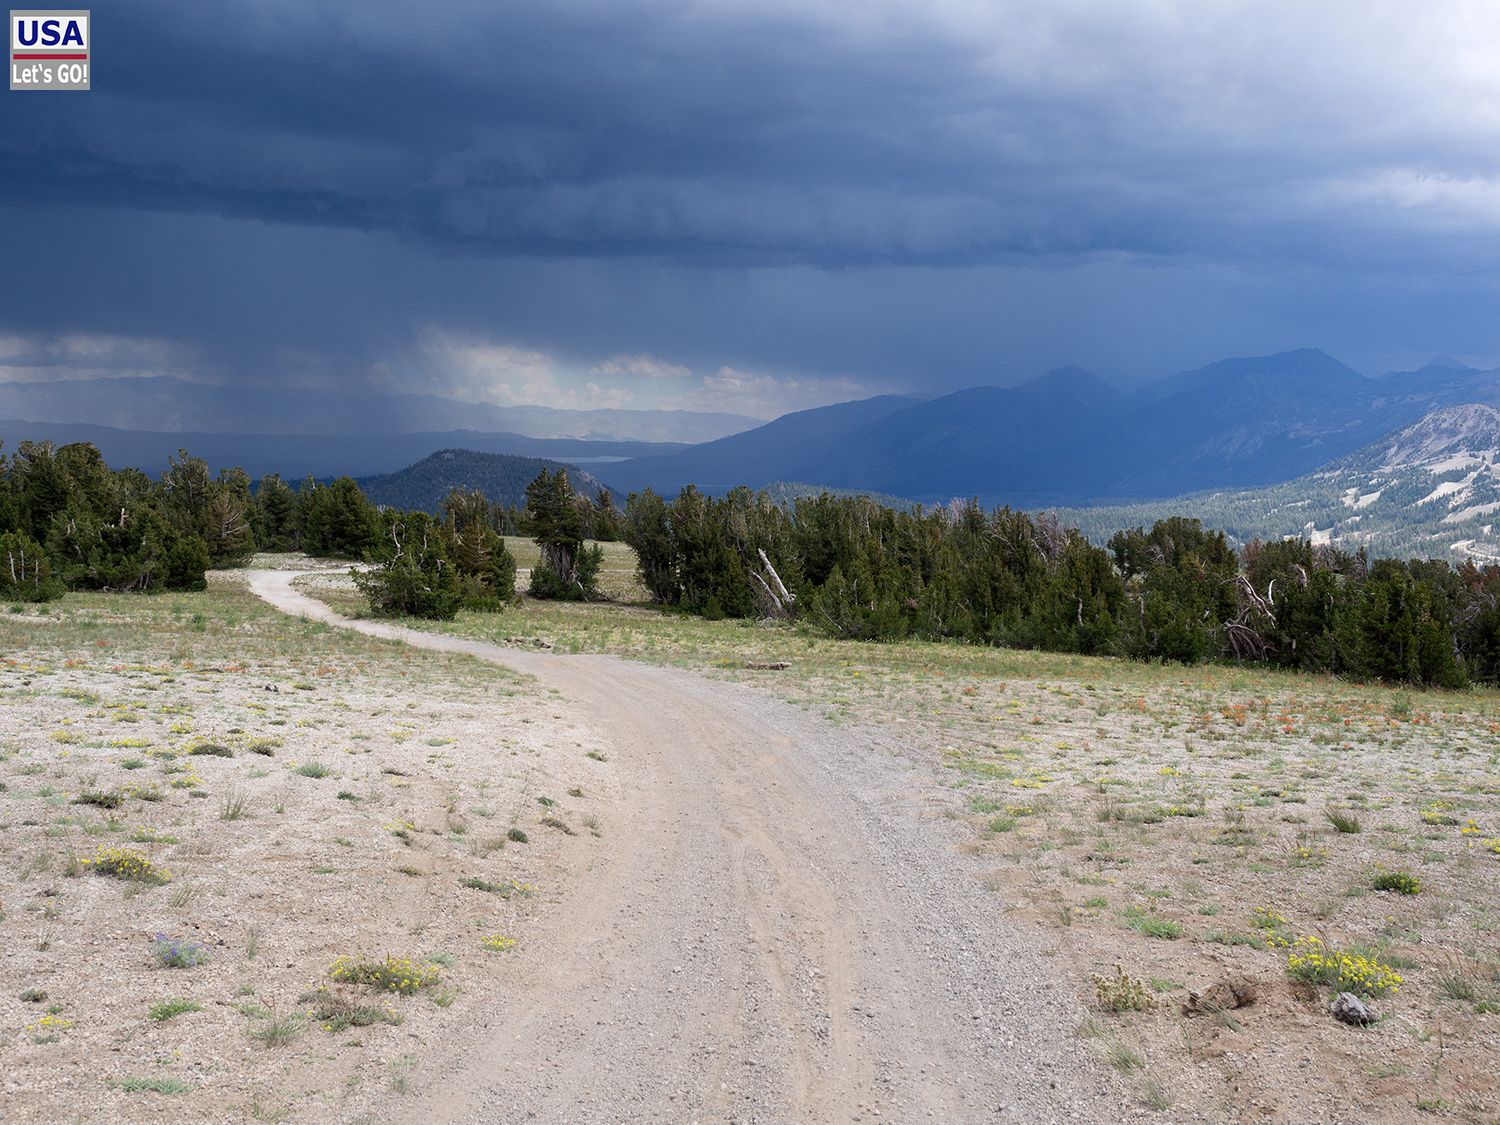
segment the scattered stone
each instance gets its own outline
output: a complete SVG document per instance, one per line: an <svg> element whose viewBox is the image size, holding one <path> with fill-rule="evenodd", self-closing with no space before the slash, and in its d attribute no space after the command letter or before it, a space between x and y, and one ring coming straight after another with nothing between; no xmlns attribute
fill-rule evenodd
<svg viewBox="0 0 1500 1125"><path fill-rule="evenodd" d="M1244 976L1227 977L1201 991L1192 991L1182 1006L1183 1015L1211 1014L1238 1009L1254 1003L1258 995L1258 985L1251 979Z"/></svg>
<svg viewBox="0 0 1500 1125"><path fill-rule="evenodd" d="M1358 997L1348 992L1341 992L1329 1005L1330 1012L1337 1020L1352 1026L1366 1026L1376 1022L1376 1017Z"/></svg>

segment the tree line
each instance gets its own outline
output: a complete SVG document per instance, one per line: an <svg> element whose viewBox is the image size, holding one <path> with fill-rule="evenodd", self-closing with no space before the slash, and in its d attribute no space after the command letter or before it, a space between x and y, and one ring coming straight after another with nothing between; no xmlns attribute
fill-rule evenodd
<svg viewBox="0 0 1500 1125"><path fill-rule="evenodd" d="M316 557L362 560L375 565L360 581L376 612L450 618L459 608L496 609L514 599L516 565L502 538L506 534L538 534L548 558L532 572L531 589L536 596L591 597L600 555L583 540L615 535L620 517L607 493L590 500L574 492L563 470L539 475L528 490L525 509L492 505L479 490L453 489L438 514L374 506L351 477L321 483L310 478L295 487L273 474L253 483L240 468L211 474L205 461L180 450L156 481L137 468L112 470L91 443L21 442L13 455L0 454L0 599L44 602L71 590L155 591L204 589L206 570L243 566L256 551L301 552Z"/></svg>
<svg viewBox="0 0 1500 1125"><path fill-rule="evenodd" d="M1298 539L1251 543L1238 551L1195 519L1176 517L1118 533L1102 549L1052 517L958 502L938 509L898 511L859 497L809 496L783 506L741 487L718 499L687 487L671 503L649 490L628 498L621 535L638 554L640 578L656 603L709 618L769 616L793 619L831 636L882 641L909 637L1180 662L1227 659L1368 679L1456 687L1472 682L1500 682L1500 567L1430 560L1380 559Z"/></svg>
<svg viewBox="0 0 1500 1125"><path fill-rule="evenodd" d="M1187 662L1224 658L1366 679L1444 686L1500 682L1500 566L1379 558L1300 540L1253 541L1239 550L1195 519L1174 517L1116 534L1101 548L1053 517L959 502L935 509L896 510L864 497L824 494L782 503L742 487L716 498L688 486L671 502L649 490L631 495L622 514L606 494L592 500L575 493L564 470L540 473L527 488L525 508L500 508L476 490L454 489L437 513L376 507L350 477L293 486L273 475L253 484L238 468L211 475L205 462L181 451L156 481L137 469L110 470L94 446L23 442L12 456L0 455L0 599L45 601L71 589L154 591L204 588L207 569L243 565L255 551L300 551L316 557L362 559L374 565L356 578L375 613L450 618L461 608L498 609L515 599L516 563L502 536L530 534L541 548L527 587L535 598L594 598L602 553L587 541L617 534L635 550L641 580L655 603L710 619L780 617L835 637L882 641L916 638Z"/></svg>

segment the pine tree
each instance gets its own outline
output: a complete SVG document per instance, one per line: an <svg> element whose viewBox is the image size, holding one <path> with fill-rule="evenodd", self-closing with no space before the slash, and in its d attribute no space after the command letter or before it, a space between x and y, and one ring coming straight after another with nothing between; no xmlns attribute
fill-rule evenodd
<svg viewBox="0 0 1500 1125"><path fill-rule="evenodd" d="M666 502L651 489L629 495L622 523L622 537L635 553L639 577L653 600L664 605L676 605L681 599L681 586L677 571L677 549L674 541L670 516Z"/></svg>
<svg viewBox="0 0 1500 1125"><path fill-rule="evenodd" d="M263 551L282 552L295 550L298 544L297 511L296 495L278 474L268 474L258 482L255 493L256 520L254 525L257 547Z"/></svg>
<svg viewBox="0 0 1500 1125"><path fill-rule="evenodd" d="M540 561L532 569L529 590L533 597L568 600L588 599L596 596L597 573L603 561L600 547L583 547L584 522L579 503L563 468L554 472L542 471L527 487L526 521L541 552Z"/></svg>
<svg viewBox="0 0 1500 1125"><path fill-rule="evenodd" d="M387 511L382 518L383 530L382 541L392 544L391 552L374 569L353 572L354 582L366 596L373 613L384 616L412 616L438 620L452 620L464 599L457 569L445 555L442 526L428 513Z"/></svg>
<svg viewBox="0 0 1500 1125"><path fill-rule="evenodd" d="M364 559L373 552L389 553L393 548L383 540L380 514L365 496L355 481L345 475L326 487L308 480L299 496L299 519L302 531L302 548L307 554L317 557Z"/></svg>
<svg viewBox="0 0 1500 1125"><path fill-rule="evenodd" d="M444 519L443 528L448 554L460 576L465 606L475 609L498 609L514 600L516 564L502 537L493 530L492 509L485 496L477 490L454 489L445 500L443 506Z"/></svg>

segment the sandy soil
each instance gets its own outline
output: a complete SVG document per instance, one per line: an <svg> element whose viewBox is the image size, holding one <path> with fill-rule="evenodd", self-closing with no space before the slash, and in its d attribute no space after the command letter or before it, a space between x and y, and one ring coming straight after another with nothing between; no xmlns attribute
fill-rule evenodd
<svg viewBox="0 0 1500 1125"><path fill-rule="evenodd" d="M0 1121L411 1121L388 1104L424 1081L415 1060L491 999L510 959L528 956L533 921L558 908L573 871L588 866L609 842L587 828L615 796L615 765L587 754L599 745L542 686L490 665L406 648L287 618L264 607L229 578L206 594L177 597L72 596L59 606L0 617L0 827L0 1056L5 1060ZM378 959L410 958L442 978L410 997L339 985L327 973L337 956ZM116 847L136 853L170 876L160 884L98 876L85 861ZM200 948L208 960L192 967L162 968L153 952L156 932ZM163 1021L150 1009L175 999L197 1006ZM340 1027L337 1005L366 1008L358 1026ZM508 953L485 950L482 939L499 934L518 942ZM189 753L208 742L232 756Z"/></svg>

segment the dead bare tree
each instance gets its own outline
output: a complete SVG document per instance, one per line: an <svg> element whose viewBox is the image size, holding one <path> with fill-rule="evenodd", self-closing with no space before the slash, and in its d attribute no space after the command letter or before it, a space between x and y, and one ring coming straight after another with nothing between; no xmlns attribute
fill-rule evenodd
<svg viewBox="0 0 1500 1125"><path fill-rule="evenodd" d="M763 548L759 548L757 552L765 573L752 572L751 576L757 583L765 616L785 621L793 620L796 615L796 597L786 587Z"/></svg>
<svg viewBox="0 0 1500 1125"><path fill-rule="evenodd" d="M1034 545L1049 564L1056 564L1066 549L1068 536L1067 531L1062 525L1055 512L1046 511L1037 514L1034 520L1032 537Z"/></svg>
<svg viewBox="0 0 1500 1125"><path fill-rule="evenodd" d="M1238 610L1234 618L1224 623L1225 639L1230 651L1236 658L1262 660L1269 653L1271 645L1265 636L1266 626L1274 628L1277 624L1274 606L1274 578L1269 582L1265 595L1259 594L1245 575L1239 575L1235 580L1238 596Z"/></svg>

